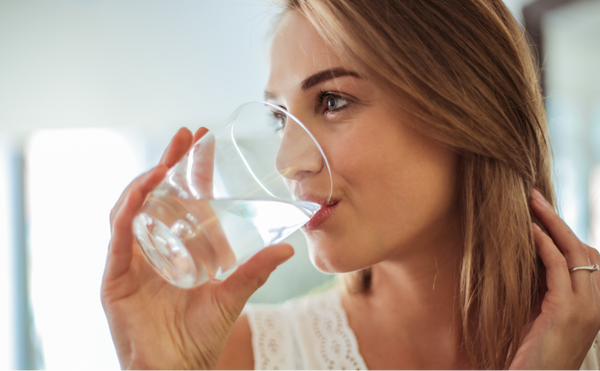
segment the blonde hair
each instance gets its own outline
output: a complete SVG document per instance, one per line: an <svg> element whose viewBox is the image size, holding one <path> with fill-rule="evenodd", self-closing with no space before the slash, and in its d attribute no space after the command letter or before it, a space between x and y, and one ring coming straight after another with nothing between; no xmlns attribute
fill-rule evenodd
<svg viewBox="0 0 600 371"><path fill-rule="evenodd" d="M537 255L530 227L533 219L528 201L534 186L554 205L554 193L551 179L550 152L546 118L535 65L523 32L501 0L472 0L450 1L428 0L285 0L285 10L297 10L307 18L325 41L344 58L353 63L362 75L378 83L399 100L414 120L416 130L455 150L461 157L459 186L464 245L461 269L460 288L463 342L475 368L507 369L521 342L538 296L542 265ZM350 286L360 291L368 290L371 271L367 269L350 275Z"/></svg>

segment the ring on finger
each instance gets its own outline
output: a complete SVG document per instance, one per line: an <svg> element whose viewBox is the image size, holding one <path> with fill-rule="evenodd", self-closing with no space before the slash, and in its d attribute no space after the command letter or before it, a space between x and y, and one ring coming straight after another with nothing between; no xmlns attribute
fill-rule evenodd
<svg viewBox="0 0 600 371"><path fill-rule="evenodd" d="M570 271L571 273L579 270L587 270L591 272L598 271L600 270L600 266L597 264L593 265L583 266L576 267L569 269L569 273Z"/></svg>

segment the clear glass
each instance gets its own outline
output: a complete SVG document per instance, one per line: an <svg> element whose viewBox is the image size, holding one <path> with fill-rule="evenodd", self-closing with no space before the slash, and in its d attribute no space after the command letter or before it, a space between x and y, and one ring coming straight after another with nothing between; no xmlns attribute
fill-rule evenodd
<svg viewBox="0 0 600 371"><path fill-rule="evenodd" d="M204 135L176 165L169 170L164 180L149 196L134 221L134 232L139 246L149 262L161 276L174 285L184 288L195 287L237 267L265 247L280 242L309 221L332 196L332 180L329 165L322 149L310 131L295 117L280 107L264 102L251 102L241 106L215 128Z"/></svg>

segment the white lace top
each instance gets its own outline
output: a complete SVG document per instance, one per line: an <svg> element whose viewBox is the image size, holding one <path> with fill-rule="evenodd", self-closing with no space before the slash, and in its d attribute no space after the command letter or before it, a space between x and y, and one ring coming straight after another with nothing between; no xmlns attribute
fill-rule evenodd
<svg viewBox="0 0 600 371"><path fill-rule="evenodd" d="M366 370L367 367L359 351L356 338L349 325L337 291L333 290L322 294L309 296L276 305L248 305L245 310L247 314L251 330L255 369L273 370L294 369L307 369ZM582 366L581 370L598 370L600 363L600 333L596 338Z"/></svg>

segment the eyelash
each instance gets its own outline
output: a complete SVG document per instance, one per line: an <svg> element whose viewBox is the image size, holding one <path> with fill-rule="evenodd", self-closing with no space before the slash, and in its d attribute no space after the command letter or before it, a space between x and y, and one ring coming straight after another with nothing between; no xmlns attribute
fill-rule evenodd
<svg viewBox="0 0 600 371"><path fill-rule="evenodd" d="M285 122L287 118L284 118L280 113L272 111L270 111L269 115L271 116L274 121L272 124L274 127L275 132L279 132L284 129L285 125ZM284 122L281 122L282 118Z"/></svg>
<svg viewBox="0 0 600 371"><path fill-rule="evenodd" d="M320 91L317 97L317 102L318 106L322 108L324 114L329 114L338 112L347 108L353 103L347 98L329 91ZM346 101L346 104L333 110L329 109L326 105L325 98L332 97L336 99L340 99ZM285 126L285 122L278 125L274 124L276 132L280 132ZM271 115L275 121L281 120L280 115L274 112L271 112Z"/></svg>
<svg viewBox="0 0 600 371"><path fill-rule="evenodd" d="M338 94L328 91L320 91L317 97L317 103L319 107L321 107L324 114L330 113L334 113L347 108L351 103L349 99ZM337 99L345 100L347 103L342 106L332 110L327 108L326 99L326 98L331 97Z"/></svg>

